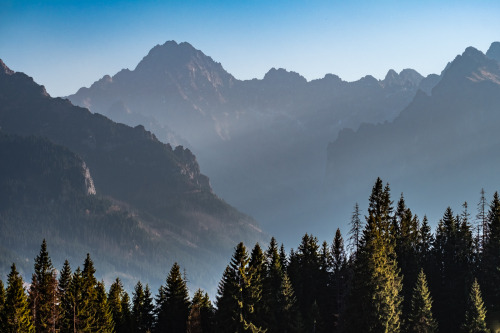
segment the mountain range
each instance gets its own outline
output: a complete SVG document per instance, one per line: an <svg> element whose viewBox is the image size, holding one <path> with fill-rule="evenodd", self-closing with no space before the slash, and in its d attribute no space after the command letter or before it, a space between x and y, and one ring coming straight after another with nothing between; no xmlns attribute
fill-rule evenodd
<svg viewBox="0 0 500 333"><path fill-rule="evenodd" d="M327 176L334 202L357 201L360 193L369 191L370 183L379 176L390 183L396 194L404 192L408 205L416 208L420 215L428 214L435 223L441 217L447 206L451 206L459 212L464 201L468 201L469 211L474 216L482 187L490 198L494 191L500 190L500 176L497 171L500 160L497 150L500 145L500 133L496 125L500 122L500 42L492 44L486 55L471 46L452 61L441 74L441 79L429 95L419 91L411 103L391 122L375 125L364 124L356 131L347 129L342 131L337 139L329 145Z"/></svg>
<svg viewBox="0 0 500 333"><path fill-rule="evenodd" d="M0 131L9 136L2 151L1 164L10 172L2 175L9 186L2 195L15 202L21 190L41 200L19 200L17 205L3 207L1 223L1 251L20 256L23 262L29 262L35 256L43 237L53 246L53 252L75 258L77 248L100 255L97 265L111 280L117 275L134 284L140 279L153 285L160 285L175 260L190 272L189 280L195 285L213 291L235 244L243 240L250 244L267 241L267 237L252 218L239 212L214 194L206 176L201 173L196 159L189 149L162 143L142 126L131 127L113 122L104 116L71 104L68 100L50 97L44 89L25 74L12 71L0 61ZM83 228L84 232L76 233L89 217L95 214L97 219L111 220L124 227L113 234L111 226L101 226L108 232L97 236L91 228ZM73 174L65 174L75 169L62 167L60 159L74 161L69 163L88 176L85 181L92 185L87 193L65 190L82 188L84 182ZM55 177L42 180L41 176L61 174L59 181L66 179L67 186L53 184L55 193L45 198L45 183ZM33 177L15 176L16 166L29 166ZM23 140L33 141L42 147L40 151L49 156L32 157L24 151L37 152L37 145L30 145ZM79 252L81 259L72 261L75 266L83 259L85 252ZM107 241L108 237L120 239L115 243ZM15 230L23 230L30 235L18 234ZM51 214L35 214L49 209ZM2 265L3 273L7 272L8 266ZM55 207L52 211L47 203L53 203ZM42 143L32 138L45 138ZM116 222L116 217L126 222ZM25 219L25 213L32 217ZM97 223L95 219L88 223Z"/></svg>
<svg viewBox="0 0 500 333"><path fill-rule="evenodd" d="M321 227L311 231L310 214L317 215L327 203L325 193L326 148L342 128L356 129L362 123L380 123L393 120L411 101L419 89L429 92L439 79L439 75L431 75L425 78L414 70L406 69L398 73L391 69L382 81L368 75L355 82L346 82L331 73L321 79L308 81L298 73L273 68L263 78L243 81L235 78L218 63L189 44L170 41L152 48L134 70L125 69L112 76L106 75L88 88L83 88L67 98L73 103L132 126L142 124L164 142L181 143L193 150L217 193L231 204L256 218L268 231L281 237L288 243L295 243L302 233L321 231Z"/></svg>

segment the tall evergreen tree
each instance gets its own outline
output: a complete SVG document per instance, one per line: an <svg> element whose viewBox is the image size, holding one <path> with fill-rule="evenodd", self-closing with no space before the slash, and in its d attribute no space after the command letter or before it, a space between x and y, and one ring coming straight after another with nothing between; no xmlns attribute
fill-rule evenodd
<svg viewBox="0 0 500 333"><path fill-rule="evenodd" d="M462 327L462 332L467 333L490 333L490 331L487 327L486 322L486 311L481 295L480 287L476 278L472 285L468 301L468 304L465 316L465 321Z"/></svg>
<svg viewBox="0 0 500 333"><path fill-rule="evenodd" d="M3 314L3 324L5 333L34 333L35 331L27 296L23 287L23 281L17 270L17 269L14 263L8 276L8 286L6 292L5 304Z"/></svg>
<svg viewBox="0 0 500 333"><path fill-rule="evenodd" d="M258 289L253 285L254 269L249 266L249 256L243 243L239 243L236 248L230 264L226 269L220 282L217 297L217 306L216 319L218 332L243 332L247 331L254 332L264 332L261 328L252 323L250 319L253 316L255 304L260 301L261 296Z"/></svg>
<svg viewBox="0 0 500 333"><path fill-rule="evenodd" d="M119 330L117 330L117 333L130 333L132 332L133 322L132 315L130 307L130 298L128 294L129 293L124 292L123 295L121 302L122 316L122 323L120 326Z"/></svg>
<svg viewBox="0 0 500 333"><path fill-rule="evenodd" d="M147 284L144 289L140 280L136 285L134 289L133 297L132 316L132 331L135 333L142 333L151 332L153 328L154 320L154 310L151 293Z"/></svg>
<svg viewBox="0 0 500 333"><path fill-rule="evenodd" d="M346 287L346 270L347 260L345 251L343 238L341 234L340 229L337 229L333 242L331 251L332 265L331 263L333 276L332 279L332 289L333 303L332 313L334 314L334 326L337 327L339 323L338 322L338 318L342 309L344 294Z"/></svg>
<svg viewBox="0 0 500 333"><path fill-rule="evenodd" d="M434 248L434 258L435 262L432 279L431 290L435 290L434 297L436 306L435 311L436 317L439 323L440 329L447 332L458 331L460 323L456 319L457 315L463 317L467 298L467 294L464 287L470 283L471 276L472 239L468 223L461 223L459 216L455 217L450 207L448 207L438 225L436 233Z"/></svg>
<svg viewBox="0 0 500 333"><path fill-rule="evenodd" d="M115 333L115 328L114 330L115 325L113 320L113 316L107 300L107 297L105 289L104 282L98 282L96 288L96 302L95 306L96 310L96 324L95 326L97 331L103 333Z"/></svg>
<svg viewBox="0 0 500 333"><path fill-rule="evenodd" d="M123 285L120 279L117 277L110 287L108 294L108 303L112 316L116 333L122 333L126 325L124 318L123 304L124 292Z"/></svg>
<svg viewBox="0 0 500 333"><path fill-rule="evenodd" d="M59 306L59 313L60 313L58 325L60 332L70 332L71 326L70 321L72 310L70 294L70 288L72 276L71 268L68 260L65 260L62 270L61 269L58 285L58 297L60 301Z"/></svg>
<svg viewBox="0 0 500 333"><path fill-rule="evenodd" d="M481 283L485 292L485 299L487 307L492 315L497 316L500 312L500 197L496 191L490 204L487 220L487 228L488 232L485 241L481 269Z"/></svg>
<svg viewBox="0 0 500 333"><path fill-rule="evenodd" d="M253 275L252 282L255 293L259 295L260 301L255 303L254 310L253 314L248 318L258 327L267 328L269 324L269 317L268 319L269 309L268 304L266 304L267 299L263 296L264 284L264 280L266 279L267 275L266 259L260 246L257 242L251 252L249 266L253 271Z"/></svg>
<svg viewBox="0 0 500 333"><path fill-rule="evenodd" d="M477 223L480 230L480 240L479 245L481 250L483 249L488 233L488 218L487 214L488 204L486 200L484 188L482 188L480 192L480 199L477 206L478 214L477 212L476 219Z"/></svg>
<svg viewBox="0 0 500 333"><path fill-rule="evenodd" d="M423 270L420 270L411 300L411 310L408 317L408 327L407 332L412 333L432 333L437 332L438 326L432 315L432 299L427 284L426 276Z"/></svg>
<svg viewBox="0 0 500 333"><path fill-rule="evenodd" d="M188 291L185 279L181 276L179 264L174 263L166 280L166 285L164 288L164 297L161 303L159 305L157 331L162 332L166 331L174 333L179 332L186 332L186 325L188 318L190 301L189 303Z"/></svg>
<svg viewBox="0 0 500 333"><path fill-rule="evenodd" d="M395 242L391 231L392 211L389 185L383 186L382 180L378 178L372 190L369 202L367 221L360 244L360 249L354 264L354 275L351 282L348 300L348 308L343 312L344 316L343 329L348 332L399 332L401 328L401 297L402 281L396 259L396 255L394 250Z"/></svg>
<svg viewBox="0 0 500 333"><path fill-rule="evenodd" d="M55 270L53 266L47 250L47 246L45 238L42 243L40 252L35 259L34 264L34 272L29 295L30 306L34 320L35 328L37 332L55 332L55 327L58 316L57 309L58 311L57 304L59 303L57 291L57 281L55 275Z"/></svg>
<svg viewBox="0 0 500 333"><path fill-rule="evenodd" d="M361 220L361 213L358 202L354 207L354 211L353 211L350 223L349 240L349 244L348 249L351 253L352 256L355 256L359 249L362 236L363 224Z"/></svg>
<svg viewBox="0 0 500 333"><path fill-rule="evenodd" d="M195 293L191 302L191 307L187 325L187 333L209 333L214 331L213 323L214 309L207 293L203 293L199 288Z"/></svg>

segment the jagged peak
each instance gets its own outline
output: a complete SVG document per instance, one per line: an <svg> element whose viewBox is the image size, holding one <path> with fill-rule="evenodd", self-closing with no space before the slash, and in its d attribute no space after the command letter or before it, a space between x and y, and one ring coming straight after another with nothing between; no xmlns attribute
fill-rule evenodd
<svg viewBox="0 0 500 333"><path fill-rule="evenodd" d="M288 71L282 67L277 69L273 67L266 73L263 79L264 81L276 83L305 83L308 81L298 73L292 71Z"/></svg>
<svg viewBox="0 0 500 333"><path fill-rule="evenodd" d="M497 61L500 62L500 42L493 42L490 46L487 52L486 51L486 56L489 58Z"/></svg>
<svg viewBox="0 0 500 333"><path fill-rule="evenodd" d="M15 72L8 67L3 61L4 60L0 59L0 75L4 74L7 75L11 75L15 73Z"/></svg>

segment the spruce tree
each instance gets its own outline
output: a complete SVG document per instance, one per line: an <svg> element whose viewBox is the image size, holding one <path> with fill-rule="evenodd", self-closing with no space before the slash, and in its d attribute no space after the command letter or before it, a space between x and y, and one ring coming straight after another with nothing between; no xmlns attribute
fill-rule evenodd
<svg viewBox="0 0 500 333"><path fill-rule="evenodd" d="M269 306L266 301L268 300L263 296L264 282L267 275L266 259L262 250L259 244L257 243L252 250L249 263L249 267L253 270L252 284L256 294L260 295L260 301L255 303L254 308L253 314L250 316L249 320L253 322L257 327L267 328L269 323L269 317L268 319L269 311Z"/></svg>
<svg viewBox="0 0 500 333"><path fill-rule="evenodd" d="M136 285L134 289L133 297L132 318L132 331L135 333L142 333L151 332L153 328L154 320L154 310L151 293L147 284L144 289L140 280Z"/></svg>
<svg viewBox="0 0 500 333"><path fill-rule="evenodd" d="M203 293L201 289L198 289L195 293L191 302L191 306L190 313L188 317L187 330L188 333L207 333L214 332L213 322L214 318L214 309L207 293Z"/></svg>
<svg viewBox="0 0 500 333"><path fill-rule="evenodd" d="M346 270L347 260L345 251L343 238L338 227L333 242L331 250L331 255L332 261L331 265L332 269L332 294L329 296L333 298L333 305L332 312L334 315L334 324L336 328L339 325L338 318L342 309L344 295L344 291L346 288Z"/></svg>
<svg viewBox="0 0 500 333"><path fill-rule="evenodd" d="M352 256L356 256L359 249L362 235L363 225L360 217L361 213L357 202L354 207L354 211L353 211L350 223L349 240L349 244L348 248Z"/></svg>
<svg viewBox="0 0 500 333"><path fill-rule="evenodd" d="M432 299L427 284L426 276L423 270L420 270L411 300L411 310L408 316L408 327L407 331L411 333L432 333L437 332L437 323L434 319L432 313Z"/></svg>
<svg viewBox="0 0 500 333"><path fill-rule="evenodd" d="M34 320L35 328L37 332L54 332L56 323L58 317L57 308L57 304L59 303L57 291L57 281L55 277L55 270L53 266L47 250L47 246L45 238L42 243L40 252L35 259L34 264L34 272L29 295L30 306Z"/></svg>
<svg viewBox="0 0 500 333"><path fill-rule="evenodd" d="M485 293L485 301L491 314L497 315L500 314L500 199L497 191L495 192L491 202L487 218L487 227L488 233L485 240L484 249L481 267L481 284Z"/></svg>
<svg viewBox="0 0 500 333"><path fill-rule="evenodd" d="M124 320L124 315L122 307L122 301L124 294L123 285L120 279L117 277L110 287L108 294L108 303L112 316L115 330L117 333L121 333L125 325Z"/></svg>
<svg viewBox="0 0 500 333"><path fill-rule="evenodd" d="M15 264L12 264L10 272L8 276L8 286L6 291L5 304L3 314L3 324L5 333L34 333L35 331L27 296L23 287L23 281L16 268Z"/></svg>
<svg viewBox="0 0 500 333"><path fill-rule="evenodd" d="M481 295L480 287L476 278L472 285L468 301L468 304L465 316L465 321L462 327L462 331L465 333L490 333L490 331L487 327L486 322L486 311Z"/></svg>
<svg viewBox="0 0 500 333"><path fill-rule="evenodd" d="M107 300L107 297L105 289L104 282L97 282L96 291L96 302L95 306L96 310L96 323L95 327L98 332L103 333L115 333L114 325L113 316Z"/></svg>
<svg viewBox="0 0 500 333"><path fill-rule="evenodd" d="M70 288L72 276L71 268L68 260L65 260L62 270L61 269L58 285L58 297L60 301L59 308L59 313L60 313L58 325L60 332L69 332L71 327L70 322L71 313L72 306L71 308Z"/></svg>
<svg viewBox="0 0 500 333"><path fill-rule="evenodd" d="M230 264L226 269L220 282L217 297L217 306L216 319L218 332L242 332L247 331L254 332L264 332L261 328L256 326L251 320L254 312L255 304L260 301L261 295L253 283L255 271L249 264L249 256L243 243L239 243L236 248Z"/></svg>
<svg viewBox="0 0 500 333"><path fill-rule="evenodd" d="M132 331L133 324L132 313L130 307L130 298L128 294L129 293L124 292L122 298L121 302L122 318L122 322L117 333L131 333Z"/></svg>
<svg viewBox="0 0 500 333"><path fill-rule="evenodd" d="M179 264L174 263L166 280L166 285L164 288L164 296L159 305L157 331L160 332L166 331L175 333L176 332L186 332L186 325L188 318L190 301L189 303L188 291L185 279L181 276Z"/></svg>
<svg viewBox="0 0 500 333"><path fill-rule="evenodd" d="M343 314L343 329L348 332L399 332L401 328L401 295L402 283L394 249L395 241L391 231L392 211L389 185L383 186L382 180L378 178L372 190L369 202L367 221L360 244L360 249L354 263L353 277L350 283L347 307Z"/></svg>

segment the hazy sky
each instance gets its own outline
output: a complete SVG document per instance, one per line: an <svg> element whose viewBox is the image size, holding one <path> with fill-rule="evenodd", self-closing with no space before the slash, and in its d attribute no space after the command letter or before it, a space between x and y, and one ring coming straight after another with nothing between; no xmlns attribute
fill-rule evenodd
<svg viewBox="0 0 500 333"><path fill-rule="evenodd" d="M88 86L105 74L114 74L122 68L133 69L152 47L168 40L186 41L210 56L238 79L262 78L271 67L280 67L300 73L309 80L323 77L327 73L338 74L343 80L352 81L369 74L382 79L390 68L399 71L405 68L414 68L422 74L439 73L447 63L468 46L473 46L485 52L491 42L500 40L500 0L463 0L376 1L298 0L168 1L84 1L61 0L27 1L2 0L0 8L0 57L12 70L25 72L45 87L52 96L61 96L73 93L80 87Z"/></svg>

